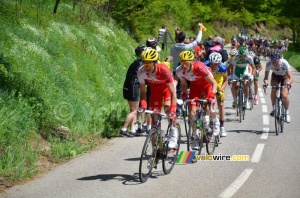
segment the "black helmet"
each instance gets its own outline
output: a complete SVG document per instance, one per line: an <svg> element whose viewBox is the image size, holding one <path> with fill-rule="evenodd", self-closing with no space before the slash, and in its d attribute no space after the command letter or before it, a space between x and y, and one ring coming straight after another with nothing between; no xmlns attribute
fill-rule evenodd
<svg viewBox="0 0 300 198"><path fill-rule="evenodd" d="M135 49L135 53L137 57L140 57L141 53L147 49L148 49L145 45L141 45L139 46Z"/></svg>
<svg viewBox="0 0 300 198"><path fill-rule="evenodd" d="M158 46L158 41L154 38L149 38L146 42L146 46L149 47L154 48L152 49L156 49L157 44Z"/></svg>

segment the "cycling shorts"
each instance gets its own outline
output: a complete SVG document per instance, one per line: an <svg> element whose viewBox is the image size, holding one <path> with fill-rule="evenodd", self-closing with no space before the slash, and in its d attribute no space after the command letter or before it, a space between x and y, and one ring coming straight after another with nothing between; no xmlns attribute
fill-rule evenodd
<svg viewBox="0 0 300 198"><path fill-rule="evenodd" d="M159 85L151 84L151 88L150 103L150 107L149 109L151 110L160 112L162 107L163 102L165 103L169 101L171 101L171 95L167 86L168 85Z"/></svg>
<svg viewBox="0 0 300 198"><path fill-rule="evenodd" d="M189 98L192 99L196 98L196 97L200 99L206 99L206 95L207 97L210 93L212 88L212 86L211 84L207 82L204 84L202 80L201 83L197 83L196 81L191 81L190 84L190 93ZM196 106L196 103L192 102L189 104L192 106Z"/></svg>
<svg viewBox="0 0 300 198"><path fill-rule="evenodd" d="M290 81L289 77L287 75L281 76L277 75L273 73L272 72L271 79L271 85L273 86L279 84L282 86L286 84L286 83Z"/></svg>
<svg viewBox="0 0 300 198"><path fill-rule="evenodd" d="M138 101L140 100L139 93L139 84L133 83L126 83L125 85L124 83L123 90L123 98L129 101Z"/></svg>

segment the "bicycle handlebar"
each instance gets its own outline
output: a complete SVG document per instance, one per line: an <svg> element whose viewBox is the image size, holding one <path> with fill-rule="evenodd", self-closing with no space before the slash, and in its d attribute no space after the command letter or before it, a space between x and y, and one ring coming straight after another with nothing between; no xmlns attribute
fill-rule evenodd
<svg viewBox="0 0 300 198"><path fill-rule="evenodd" d="M152 114L156 114L162 116L167 116L165 113L152 111L153 110L145 110L144 113Z"/></svg>
<svg viewBox="0 0 300 198"><path fill-rule="evenodd" d="M285 85L281 86L283 85L277 85L273 86L269 85L265 86L263 85L265 95L266 93L266 88L273 88L277 90L281 88L288 87L286 83Z"/></svg>

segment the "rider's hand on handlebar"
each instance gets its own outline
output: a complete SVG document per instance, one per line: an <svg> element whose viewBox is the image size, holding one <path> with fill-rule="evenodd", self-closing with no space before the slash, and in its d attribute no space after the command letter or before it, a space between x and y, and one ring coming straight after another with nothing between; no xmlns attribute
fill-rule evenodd
<svg viewBox="0 0 300 198"><path fill-rule="evenodd" d="M268 85L269 84L264 84L263 87L263 89L266 89Z"/></svg>
<svg viewBox="0 0 300 198"><path fill-rule="evenodd" d="M139 113L143 113L146 109L143 107L139 107L138 112Z"/></svg>
<svg viewBox="0 0 300 198"><path fill-rule="evenodd" d="M290 85L292 84L286 83L286 87L289 89L291 89L292 86Z"/></svg>

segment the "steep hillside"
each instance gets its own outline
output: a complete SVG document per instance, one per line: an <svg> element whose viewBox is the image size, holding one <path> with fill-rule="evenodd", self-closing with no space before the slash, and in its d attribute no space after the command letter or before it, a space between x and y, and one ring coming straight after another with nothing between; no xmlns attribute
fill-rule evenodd
<svg viewBox="0 0 300 198"><path fill-rule="evenodd" d="M29 1L21 4L7 0L0 2L0 27L1 31L0 38L0 100L1 104L0 113L1 120L0 125L0 181L16 181L23 178L29 177L37 172L40 165L39 160L44 157L48 158L52 163L58 163L62 160L76 156L97 145L100 139L104 137L111 137L118 133L118 129L127 111L127 105L122 96L122 86L128 66L134 59L134 49L137 45L130 36L111 21L101 21L95 16L87 24L80 24L76 18L78 13L72 11L72 4L60 4L60 14L52 14L53 4L46 4L41 8Z"/></svg>

